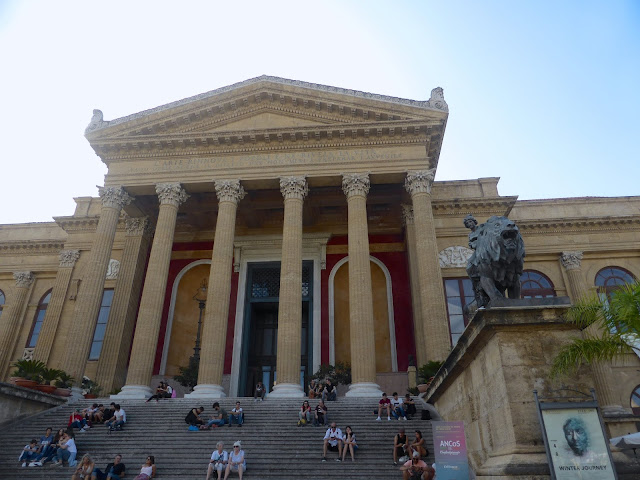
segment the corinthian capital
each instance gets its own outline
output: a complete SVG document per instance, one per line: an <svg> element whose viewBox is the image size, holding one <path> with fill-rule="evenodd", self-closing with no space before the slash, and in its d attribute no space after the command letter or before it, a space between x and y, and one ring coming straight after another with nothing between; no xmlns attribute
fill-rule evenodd
<svg viewBox="0 0 640 480"><path fill-rule="evenodd" d="M134 197L130 196L122 187L98 187L99 191L99 195L102 201L102 205L105 207L115 208L119 210L130 204Z"/></svg>
<svg viewBox="0 0 640 480"><path fill-rule="evenodd" d="M406 225L410 225L414 224L414 214L412 205L402 204L402 211L403 223Z"/></svg>
<svg viewBox="0 0 640 480"><path fill-rule="evenodd" d="M34 282L35 278L32 272L28 271L22 271L20 272L14 272L13 277L16 282L16 286L22 288L27 288Z"/></svg>
<svg viewBox="0 0 640 480"><path fill-rule="evenodd" d="M246 193L239 180L215 180L214 185L217 197L219 202L232 202L236 204L245 197Z"/></svg>
<svg viewBox="0 0 640 480"><path fill-rule="evenodd" d="M162 183L156 185L156 194L158 195L161 205L166 204L178 207L190 197L181 186L179 183Z"/></svg>
<svg viewBox="0 0 640 480"><path fill-rule="evenodd" d="M562 252L560 256L560 260L562 265L567 271L581 268L581 261L583 257L583 252L579 251L573 251L571 252Z"/></svg>
<svg viewBox="0 0 640 480"><path fill-rule="evenodd" d="M366 197L370 189L369 173L354 173L350 174L342 174L342 185L343 191L348 198L352 196L358 195Z"/></svg>
<svg viewBox="0 0 640 480"><path fill-rule="evenodd" d="M135 217L127 218L125 224L126 236L139 236L143 235L149 231L150 225L149 218L145 216L146 217Z"/></svg>
<svg viewBox="0 0 640 480"><path fill-rule="evenodd" d="M80 255L79 250L62 250L59 254L59 267L73 267L78 259Z"/></svg>
<svg viewBox="0 0 640 480"><path fill-rule="evenodd" d="M292 176L288 177L280 177L280 189L284 199L304 199L308 193L308 185L304 176Z"/></svg>
<svg viewBox="0 0 640 480"><path fill-rule="evenodd" d="M405 189L412 195L419 193L425 193L430 194L432 185L435 177L436 169L433 168L429 170L411 171L407 171L407 176L405 182Z"/></svg>

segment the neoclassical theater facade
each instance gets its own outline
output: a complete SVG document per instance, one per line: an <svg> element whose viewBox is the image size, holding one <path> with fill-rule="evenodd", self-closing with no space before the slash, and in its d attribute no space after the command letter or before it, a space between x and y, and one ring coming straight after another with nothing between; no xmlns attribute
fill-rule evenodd
<svg viewBox="0 0 640 480"><path fill-rule="evenodd" d="M304 382L323 363L350 362L353 381L346 395L378 395L384 378L405 373L412 359L419 365L446 357L466 326L463 307L473 299L464 266L470 253L464 217L472 213L481 223L493 215L506 215L517 223L527 248L521 295L530 297L569 296L572 300L588 292L603 291L640 277L640 197L523 200L498 194L498 177L434 182L449 110L441 89L435 88L427 101L416 101L264 76L107 122L96 109L84 136L109 170L98 196L77 198L75 213L49 222L0 226L0 376L7 380L12 361L32 357L81 379L84 374L101 384L104 394L122 387L121 398L145 398L156 375L171 377L188 364L199 339L200 368L193 398L250 395L257 379L265 380L273 396L302 396ZM627 408L638 376L624 359L606 367L614 403Z"/></svg>

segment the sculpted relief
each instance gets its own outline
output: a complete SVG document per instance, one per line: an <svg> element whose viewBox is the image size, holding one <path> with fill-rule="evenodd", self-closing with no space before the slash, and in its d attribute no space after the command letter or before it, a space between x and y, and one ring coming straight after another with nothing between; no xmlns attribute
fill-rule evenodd
<svg viewBox="0 0 640 480"><path fill-rule="evenodd" d="M452 246L440 251L438 255L440 266L442 268L449 268L466 267L467 263L474 251L463 246Z"/></svg>

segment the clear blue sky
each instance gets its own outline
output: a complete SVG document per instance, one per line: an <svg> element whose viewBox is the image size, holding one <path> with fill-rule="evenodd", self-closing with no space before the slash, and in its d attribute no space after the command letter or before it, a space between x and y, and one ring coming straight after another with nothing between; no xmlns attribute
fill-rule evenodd
<svg viewBox="0 0 640 480"><path fill-rule="evenodd" d="M499 190L502 195L519 195L521 199L579 196L638 195L640 119L640 2L634 0L586 1L434 1L212 2L104 2L0 1L0 48L2 63L0 114L2 180L0 224L51 220L52 216L73 214L75 196L96 195L107 170L82 136L94 108L101 108L108 120L264 74L415 99L428 99L431 88L442 86L451 112L436 180L500 176Z"/></svg>

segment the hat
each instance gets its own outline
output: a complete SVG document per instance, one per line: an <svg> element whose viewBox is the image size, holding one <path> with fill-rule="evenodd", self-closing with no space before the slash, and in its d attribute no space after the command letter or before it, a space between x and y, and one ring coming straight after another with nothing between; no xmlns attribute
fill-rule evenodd
<svg viewBox="0 0 640 480"><path fill-rule="evenodd" d="M413 457L416 458L418 458L420 455L418 451L414 451L413 453Z"/></svg>
<svg viewBox="0 0 640 480"><path fill-rule="evenodd" d="M241 443L238 439L238 441L234 442L233 447L241 447Z"/></svg>

